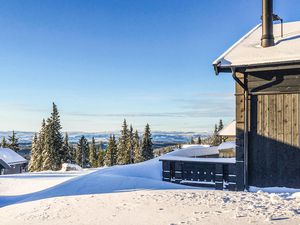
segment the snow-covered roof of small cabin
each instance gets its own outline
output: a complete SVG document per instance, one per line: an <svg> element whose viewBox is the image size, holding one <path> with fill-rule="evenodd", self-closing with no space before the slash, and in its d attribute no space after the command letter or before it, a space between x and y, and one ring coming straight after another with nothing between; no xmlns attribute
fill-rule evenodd
<svg viewBox="0 0 300 225"><path fill-rule="evenodd" d="M236 136L236 121L232 121L232 122L219 131L218 134L220 136L228 136L226 137Z"/></svg>
<svg viewBox="0 0 300 225"><path fill-rule="evenodd" d="M218 73L233 68L254 66L273 65L281 65L291 63L296 63L300 65L300 21L283 23L283 37L281 37L281 24L274 24L273 30L274 30L275 46L265 48L261 47L261 39L262 31L261 24L254 28L237 42L218 58L213 62L215 69L216 73Z"/></svg>
<svg viewBox="0 0 300 225"><path fill-rule="evenodd" d="M234 142L225 142L221 143L218 147L218 150L221 150L234 149L236 148L236 143Z"/></svg>
<svg viewBox="0 0 300 225"><path fill-rule="evenodd" d="M0 159L2 160L9 165L13 165L25 163L28 161L25 159L17 153L12 150L8 148L0 148Z"/></svg>

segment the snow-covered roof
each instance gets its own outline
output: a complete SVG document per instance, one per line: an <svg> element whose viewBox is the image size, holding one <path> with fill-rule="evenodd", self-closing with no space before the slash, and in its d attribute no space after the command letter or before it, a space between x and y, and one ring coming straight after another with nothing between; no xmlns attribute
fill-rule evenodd
<svg viewBox="0 0 300 225"><path fill-rule="evenodd" d="M271 65L281 65L291 63L296 63L300 65L300 21L283 23L283 37L281 37L281 24L274 24L274 32L275 44L274 46L265 48L261 47L261 39L262 31L261 24L255 27L231 47L217 59L213 62L216 72L225 71L231 68L233 68L266 65L266 64Z"/></svg>
<svg viewBox="0 0 300 225"><path fill-rule="evenodd" d="M12 150L8 148L0 148L0 159L2 160L9 165L12 165L25 163L28 161L25 159L21 156Z"/></svg>
<svg viewBox="0 0 300 225"><path fill-rule="evenodd" d="M179 161L196 162L202 162L219 163L235 163L236 161L236 159L234 158L191 158L185 157L173 156L169 156L167 157L161 157L160 160L165 161L163 160L174 161Z"/></svg>
<svg viewBox="0 0 300 225"><path fill-rule="evenodd" d="M236 121L232 121L232 122L219 131L218 134L220 136L228 136L228 137L232 136L236 136Z"/></svg>
<svg viewBox="0 0 300 225"><path fill-rule="evenodd" d="M225 142L221 143L218 147L218 150L234 149L236 148L236 143L234 142Z"/></svg>

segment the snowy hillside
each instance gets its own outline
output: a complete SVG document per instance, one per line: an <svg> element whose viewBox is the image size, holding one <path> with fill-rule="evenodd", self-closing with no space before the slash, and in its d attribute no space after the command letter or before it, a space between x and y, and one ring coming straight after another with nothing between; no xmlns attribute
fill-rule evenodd
<svg viewBox="0 0 300 225"><path fill-rule="evenodd" d="M61 171L55 172L50 171L15 175L0 176L0 212L1 224L12 224L16 225L33 224L133 224L221 224L227 223L236 224L246 223L261 224L299 224L300 214L300 198L295 194L270 194L259 191L254 193L244 192L229 192L189 187L161 181L161 163L157 158L142 163L89 170L66 172Z"/></svg>

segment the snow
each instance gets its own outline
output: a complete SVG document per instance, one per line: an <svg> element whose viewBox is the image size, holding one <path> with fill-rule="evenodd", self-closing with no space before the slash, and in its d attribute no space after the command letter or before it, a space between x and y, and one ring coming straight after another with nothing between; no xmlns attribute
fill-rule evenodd
<svg viewBox="0 0 300 225"><path fill-rule="evenodd" d="M162 181L160 157L148 161L136 164L93 169L85 169L81 171L50 171L0 176L0 212L1 224L28 225L49 224L106 224L115 225L119 224L128 225L146 224L150 225L167 224L223 224L229 223L233 225L246 223L259 224L279 223L292 225L299 224L300 214L300 200L295 193L294 198L290 195L270 194L262 191L254 192L240 192L218 191L210 189L185 186Z"/></svg>
<svg viewBox="0 0 300 225"><path fill-rule="evenodd" d="M234 158L192 158L186 157L172 156L168 156L166 157L162 157L161 160L179 161L194 162L203 162L220 163L235 163L236 161L236 159Z"/></svg>
<svg viewBox="0 0 300 225"><path fill-rule="evenodd" d="M21 156L12 150L8 148L0 148L0 159L1 159L9 165L12 165L25 163L28 161L25 159Z"/></svg>
<svg viewBox="0 0 300 225"><path fill-rule="evenodd" d="M219 131L218 134L220 136L225 136L229 137L236 136L236 121L232 121L232 122Z"/></svg>
<svg viewBox="0 0 300 225"><path fill-rule="evenodd" d="M177 149L172 152L171 152L160 157L160 160L182 161L197 162L202 162L223 163L234 163L236 162L235 158L201 158L201 156L215 155L220 153L219 152L218 146L209 147L206 145L186 145L181 149ZM227 144L231 146L232 144L231 142L227 142L231 144Z"/></svg>
<svg viewBox="0 0 300 225"><path fill-rule="evenodd" d="M64 163L63 162L61 171L82 171L82 169L79 165L75 164L68 163Z"/></svg>
<svg viewBox="0 0 300 225"><path fill-rule="evenodd" d="M299 192L300 194L300 189L291 188L281 187L263 187L265 188L250 186L249 189L249 191L254 192L259 192L276 193L292 193Z"/></svg>
<svg viewBox="0 0 300 225"><path fill-rule="evenodd" d="M175 156L192 157L198 157L202 156L218 154L218 148L214 146L215 147L210 147L207 145L185 145L180 149L175 149L174 151L164 155L164 156L161 157L163 158L171 156Z"/></svg>
<svg viewBox="0 0 300 225"><path fill-rule="evenodd" d="M288 62L300 61L300 21L284 23L284 34L281 38L281 28L280 24L274 24L274 30L275 46L264 48L260 47L261 33L261 25L259 25L254 28L216 60L212 63L216 66L222 68L235 67L256 65L268 63L277 64Z"/></svg>
<svg viewBox="0 0 300 225"><path fill-rule="evenodd" d="M234 142L225 142L221 143L218 147L218 150L233 149L237 148L236 147L236 143Z"/></svg>

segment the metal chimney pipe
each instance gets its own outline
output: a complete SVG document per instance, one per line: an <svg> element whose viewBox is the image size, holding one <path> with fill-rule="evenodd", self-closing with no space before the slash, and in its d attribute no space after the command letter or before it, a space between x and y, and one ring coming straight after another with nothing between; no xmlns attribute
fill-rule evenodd
<svg viewBox="0 0 300 225"><path fill-rule="evenodd" d="M263 47L267 47L274 46L273 26L273 0L262 0L262 29L261 46Z"/></svg>

